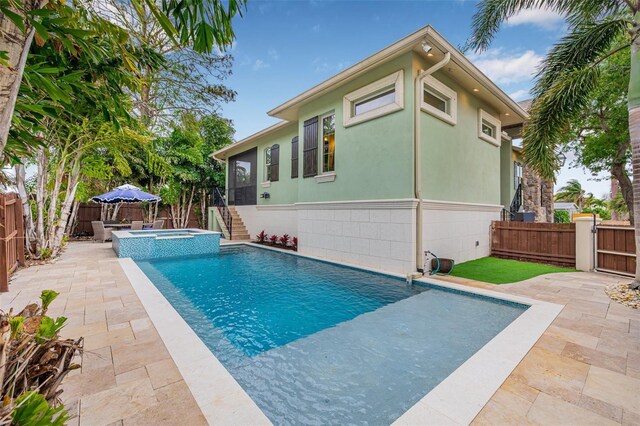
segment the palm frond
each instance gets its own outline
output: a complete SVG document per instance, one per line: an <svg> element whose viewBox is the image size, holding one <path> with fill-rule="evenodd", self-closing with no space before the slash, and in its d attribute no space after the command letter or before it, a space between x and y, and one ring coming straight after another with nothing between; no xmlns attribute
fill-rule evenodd
<svg viewBox="0 0 640 426"><path fill-rule="evenodd" d="M558 76L551 86L545 92L535 99L530 112L530 122L525 126L523 136L523 155L527 164L541 176L546 179L554 179L554 174L558 167L556 159L556 150L562 134L567 128L569 123L584 107L588 101L590 92L597 86L600 72L599 67L585 67L587 68L568 70Z"/></svg>
<svg viewBox="0 0 640 426"><path fill-rule="evenodd" d="M622 1L618 0L487 0L480 3L477 10L472 19L472 33L464 48L479 51L486 50L492 42L502 23L518 13L526 9L541 8L555 11L565 16L570 26L575 27L588 22L594 22L606 16L617 15L627 8Z"/></svg>
<svg viewBox="0 0 640 426"><path fill-rule="evenodd" d="M576 28L564 37L553 47L539 67L536 85L531 92L536 98L549 89L559 76L568 69L582 68L602 59L611 48L611 46L625 34L627 23L624 19L609 19L604 21L595 23L587 23Z"/></svg>

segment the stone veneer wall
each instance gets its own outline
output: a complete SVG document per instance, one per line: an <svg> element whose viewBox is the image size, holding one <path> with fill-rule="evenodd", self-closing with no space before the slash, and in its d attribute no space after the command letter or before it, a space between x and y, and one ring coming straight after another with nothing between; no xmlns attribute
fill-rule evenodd
<svg viewBox="0 0 640 426"><path fill-rule="evenodd" d="M534 212L536 216L536 222L553 222L553 206L554 190L552 182L542 179L528 167L524 165L522 178L523 190L523 211L528 212Z"/></svg>
<svg viewBox="0 0 640 426"><path fill-rule="evenodd" d="M398 273L407 273L415 270L414 260L415 244L415 199L350 202L302 203L296 204L298 211L299 251L304 254L357 265Z"/></svg>

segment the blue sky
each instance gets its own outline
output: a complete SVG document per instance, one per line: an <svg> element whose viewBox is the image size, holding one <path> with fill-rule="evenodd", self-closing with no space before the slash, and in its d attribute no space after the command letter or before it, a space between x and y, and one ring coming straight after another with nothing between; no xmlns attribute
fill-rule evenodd
<svg viewBox="0 0 640 426"><path fill-rule="evenodd" d="M469 36L472 17L477 5L475 1L450 0L446 1L330 1L326 0L296 1L273 1L249 0L247 11L242 18L235 19L234 24L237 40L230 52L234 57L233 75L224 82L238 93L237 101L223 106L222 115L233 120L236 130L236 139L241 139L279 121L266 115L267 111L424 26L430 24L454 45L462 46ZM506 92L517 100L527 99L536 67L548 49L564 32L563 18L545 10L531 10L514 17L502 28L490 49L481 55L470 54L470 59ZM608 182L590 181L582 170L565 167L558 178L559 186L571 178L578 178L588 190L599 196L608 191Z"/></svg>

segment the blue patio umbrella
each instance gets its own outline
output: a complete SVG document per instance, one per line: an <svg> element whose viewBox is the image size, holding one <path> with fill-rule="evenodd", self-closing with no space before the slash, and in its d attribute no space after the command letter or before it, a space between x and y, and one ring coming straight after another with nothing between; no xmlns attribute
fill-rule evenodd
<svg viewBox="0 0 640 426"><path fill-rule="evenodd" d="M92 197L91 200L95 202L107 204L130 203L153 202L157 202L162 199L158 196L147 193L132 185L126 184L117 187L113 190L104 194Z"/></svg>

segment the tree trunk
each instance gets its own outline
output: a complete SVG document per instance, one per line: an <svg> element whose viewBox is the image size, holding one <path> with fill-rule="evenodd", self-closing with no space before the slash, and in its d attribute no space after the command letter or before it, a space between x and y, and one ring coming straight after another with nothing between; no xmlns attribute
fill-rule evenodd
<svg viewBox="0 0 640 426"><path fill-rule="evenodd" d="M67 224L67 228L65 232L67 235L71 236L75 230L76 226L76 222L80 204L78 200L74 200L71 212L71 215Z"/></svg>
<svg viewBox="0 0 640 426"><path fill-rule="evenodd" d="M636 256L640 255L640 38L636 37L631 47L631 62L630 77L628 97L629 113L629 129L632 151L633 185L633 212L635 232ZM636 289L640 288L640 259L637 258L635 278L631 286ZM637 12L634 17L635 23L640 25L640 12Z"/></svg>
<svg viewBox="0 0 640 426"><path fill-rule="evenodd" d="M635 222L634 217L634 207L633 203L634 199L633 192L633 184L626 171L624 163L615 162L612 166L611 172L614 177L618 181L621 194L624 200L628 210L629 214L629 218L632 226Z"/></svg>
<svg viewBox="0 0 640 426"><path fill-rule="evenodd" d="M60 252L64 235L67 228L67 224L71 213L71 209L75 200L75 196L79 181L80 173L80 167L81 151L78 151L74 158L72 166L67 178L67 187L65 193L65 197L60 209L60 212L55 223L55 231L53 234L53 238L50 244L53 251L53 256L57 256Z"/></svg>
<svg viewBox="0 0 640 426"><path fill-rule="evenodd" d="M37 155L37 182L36 205L36 251L40 250L45 239L44 232L45 232L44 223L44 214L46 199L46 191L48 171L48 159L44 149L39 147Z"/></svg>
<svg viewBox="0 0 640 426"><path fill-rule="evenodd" d="M33 28L27 27L26 33L16 26L10 19L5 16L0 14L0 32L1 50L5 50L8 54L8 67L4 65L0 66L0 156L2 156L7 140L18 94L22 79L28 54L35 32ZM21 13L12 7L14 12Z"/></svg>
<svg viewBox="0 0 640 426"><path fill-rule="evenodd" d="M35 226L31 206L29 202L29 195L26 188L26 170L23 164L17 164L15 168L16 186L22 203L25 229L25 247L30 254L35 254L35 248L33 245L35 242Z"/></svg>

